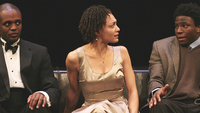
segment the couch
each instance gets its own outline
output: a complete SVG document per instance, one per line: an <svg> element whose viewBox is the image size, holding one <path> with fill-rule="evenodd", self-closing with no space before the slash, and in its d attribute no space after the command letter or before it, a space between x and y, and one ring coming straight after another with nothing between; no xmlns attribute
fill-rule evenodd
<svg viewBox="0 0 200 113"><path fill-rule="evenodd" d="M140 108L147 103L147 97L148 99L147 90L147 86L149 78L148 72L150 71L146 70L134 70L136 80L137 90L138 88L139 102L139 108ZM54 70L54 75L57 79L59 84L59 86L61 90L61 98L59 104L59 113L63 113L65 105L65 101L67 93L69 86L69 82L66 70ZM83 95L81 94L79 98L79 100L76 107L77 108L81 107L81 106L84 101ZM124 93L123 92L125 98L126 97L128 100L128 96L126 87L125 86Z"/></svg>

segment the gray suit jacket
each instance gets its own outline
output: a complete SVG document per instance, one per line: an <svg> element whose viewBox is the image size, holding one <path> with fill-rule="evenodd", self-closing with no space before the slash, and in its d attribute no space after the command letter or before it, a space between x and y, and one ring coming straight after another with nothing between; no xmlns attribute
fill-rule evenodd
<svg viewBox="0 0 200 113"><path fill-rule="evenodd" d="M20 39L20 68L22 81L24 85L26 90L31 94L37 91L43 91L47 92L50 98L51 104L53 105L58 103L60 98L60 88L59 90L57 79L54 77L53 70L50 58L47 51L47 48L30 42ZM9 83L8 75L4 57L3 53L2 46L0 46L0 102L1 102L8 99L10 90Z"/></svg>
<svg viewBox="0 0 200 113"><path fill-rule="evenodd" d="M150 77L148 90L148 94L150 94L152 90L158 87L163 87L164 85L169 84L169 88L167 90L167 95L171 92L177 80L178 72L179 68L180 54L179 48L180 49L178 40L177 40L176 36L172 36L170 37L156 41L153 43L153 47L149 62L150 63L149 70ZM200 95L200 84L197 90L199 91L197 91Z"/></svg>

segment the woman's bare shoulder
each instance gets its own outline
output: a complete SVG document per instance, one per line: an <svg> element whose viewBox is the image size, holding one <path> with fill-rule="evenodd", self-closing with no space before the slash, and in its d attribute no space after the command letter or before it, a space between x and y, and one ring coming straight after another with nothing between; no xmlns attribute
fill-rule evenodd
<svg viewBox="0 0 200 113"><path fill-rule="evenodd" d="M120 46L120 51L123 53L127 53L128 51L126 47L124 46Z"/></svg>
<svg viewBox="0 0 200 113"><path fill-rule="evenodd" d="M78 54L76 50L72 50L74 51L69 52L66 59L66 63L72 64L77 63L78 63Z"/></svg>

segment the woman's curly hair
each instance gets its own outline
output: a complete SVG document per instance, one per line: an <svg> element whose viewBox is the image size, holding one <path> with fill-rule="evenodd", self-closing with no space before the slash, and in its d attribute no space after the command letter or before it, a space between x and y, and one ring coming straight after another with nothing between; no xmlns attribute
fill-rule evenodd
<svg viewBox="0 0 200 113"><path fill-rule="evenodd" d="M95 6L91 6L85 10L81 18L79 25L79 30L83 36L83 40L87 42L93 42L97 36L96 37L95 32L99 32L103 27L103 25L106 25L106 19L109 14L112 14L111 10L102 5L97 5L99 6L93 5Z"/></svg>

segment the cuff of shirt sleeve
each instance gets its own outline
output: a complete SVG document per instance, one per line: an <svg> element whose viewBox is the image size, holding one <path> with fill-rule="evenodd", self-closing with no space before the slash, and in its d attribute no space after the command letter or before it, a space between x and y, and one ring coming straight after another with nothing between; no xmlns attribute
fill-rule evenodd
<svg viewBox="0 0 200 113"><path fill-rule="evenodd" d="M155 88L151 93L151 98L153 96L156 91L160 89L161 88Z"/></svg>
<svg viewBox="0 0 200 113"><path fill-rule="evenodd" d="M50 98L49 100L49 95L44 91L38 91L38 93L42 93L46 98L48 107L52 106L51 105Z"/></svg>

